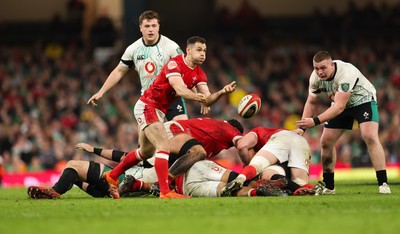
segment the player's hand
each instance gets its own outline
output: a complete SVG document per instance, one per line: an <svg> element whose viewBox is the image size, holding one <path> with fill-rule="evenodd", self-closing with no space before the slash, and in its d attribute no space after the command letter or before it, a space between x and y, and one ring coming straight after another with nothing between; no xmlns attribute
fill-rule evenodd
<svg viewBox="0 0 400 234"><path fill-rule="evenodd" d="M292 131L296 132L295 133L301 136L303 136L305 132L305 128L304 130L299 128Z"/></svg>
<svg viewBox="0 0 400 234"><path fill-rule="evenodd" d="M201 93L196 93L196 97L195 101L196 101L202 104L206 104L207 103L206 99L206 95L205 95Z"/></svg>
<svg viewBox="0 0 400 234"><path fill-rule="evenodd" d="M94 147L92 145L85 143L79 143L75 145L75 148L81 150L85 151L86 152L93 153L94 151Z"/></svg>
<svg viewBox="0 0 400 234"><path fill-rule="evenodd" d="M209 113L211 108L203 105L201 105L201 114L204 114L205 115Z"/></svg>
<svg viewBox="0 0 400 234"><path fill-rule="evenodd" d="M310 128L315 126L315 124L312 118L306 118L296 121L296 124L298 128L302 128L305 129Z"/></svg>
<svg viewBox="0 0 400 234"><path fill-rule="evenodd" d="M223 90L223 92L224 94L229 93L233 93L231 92L235 91L236 85L236 81L234 81L224 87Z"/></svg>
<svg viewBox="0 0 400 234"><path fill-rule="evenodd" d="M97 93L95 94L88 100L87 104L92 104L92 106L97 106L96 102L95 101L99 100L102 96L101 94Z"/></svg>

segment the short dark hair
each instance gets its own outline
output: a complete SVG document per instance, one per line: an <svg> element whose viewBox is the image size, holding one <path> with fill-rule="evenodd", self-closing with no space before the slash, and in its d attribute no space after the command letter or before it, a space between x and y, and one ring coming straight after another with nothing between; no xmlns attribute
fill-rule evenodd
<svg viewBox="0 0 400 234"><path fill-rule="evenodd" d="M231 119L227 121L228 123L239 130L242 135L244 130L242 124L238 121L235 119Z"/></svg>
<svg viewBox="0 0 400 234"><path fill-rule="evenodd" d="M313 58L313 61L318 62L320 62L324 60L331 59L332 59L332 58L329 52L325 51L320 51L316 53Z"/></svg>
<svg viewBox="0 0 400 234"><path fill-rule="evenodd" d="M206 39L198 36L193 36L189 38L188 38L187 42L187 46L192 45L193 45L198 42L199 43L204 44L206 43Z"/></svg>
<svg viewBox="0 0 400 234"><path fill-rule="evenodd" d="M159 14L157 12L150 10L146 10L148 11L144 11L139 17L139 25L143 23L142 22L146 19L146 20L157 19L158 23L160 23L160 21Z"/></svg>

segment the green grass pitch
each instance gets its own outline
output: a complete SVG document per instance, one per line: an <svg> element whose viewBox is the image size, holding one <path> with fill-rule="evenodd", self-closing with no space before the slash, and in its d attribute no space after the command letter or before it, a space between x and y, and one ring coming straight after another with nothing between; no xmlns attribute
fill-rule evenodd
<svg viewBox="0 0 400 234"><path fill-rule="evenodd" d="M283 197L235 198L195 198L180 200L160 200L151 196L140 198L124 198L117 200L102 198L92 198L76 188L63 195L60 200L32 200L26 195L26 188L0 189L0 234L29 233L67 233L72 234L85 233L105 233L109 234L120 233L146 233L150 234L157 233L249 233L253 234L264 233L268 234L291 233L360 233L364 234L371 233L399 233L400 227L400 185L391 183L392 195L379 195L376 182L357 180L359 181L336 181L337 195L329 196Z"/></svg>

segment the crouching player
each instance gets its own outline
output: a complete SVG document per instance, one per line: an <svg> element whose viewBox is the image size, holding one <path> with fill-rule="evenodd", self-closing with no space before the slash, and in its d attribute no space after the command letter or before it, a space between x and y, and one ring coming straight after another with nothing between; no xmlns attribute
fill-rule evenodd
<svg viewBox="0 0 400 234"><path fill-rule="evenodd" d="M288 181L287 189L293 192L294 195L312 195L321 193L324 186L324 183L318 183L316 186L308 184L309 174L309 165L311 158L311 153L310 148L305 138L292 131L281 129L262 127L258 127L251 130L239 140L237 148L241 155L249 154L249 150L254 150L255 154L252 158L249 164L242 169L239 176L234 180L226 185L222 190L222 196L230 196L242 187L245 182L254 178L270 166L277 164L287 164L288 171L287 175ZM284 177L285 176L277 174L270 177L273 181Z"/></svg>

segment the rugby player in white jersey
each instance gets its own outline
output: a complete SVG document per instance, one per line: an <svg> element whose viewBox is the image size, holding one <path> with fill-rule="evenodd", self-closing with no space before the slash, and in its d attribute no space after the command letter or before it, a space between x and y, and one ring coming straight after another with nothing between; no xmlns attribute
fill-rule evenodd
<svg viewBox="0 0 400 234"><path fill-rule="evenodd" d="M314 55L313 62L313 71L310 77L308 97L303 110L302 119L297 121L298 133L303 134L306 129L324 123L324 127L320 142L321 148L321 160L323 168L323 180L326 185L324 194L335 194L334 179L334 169L336 161L336 152L335 147L336 143L345 130L352 130L354 119L358 122L362 138L365 142L368 149L372 164L375 170L379 188L379 193L386 194L391 193L389 185L387 183L387 175L384 151L378 135L379 123L378 107L377 103L376 90L366 77L352 64L338 60L333 60L330 54L325 51L320 51ZM316 113L318 103L318 99L325 92L332 102L331 106L322 113Z"/></svg>
<svg viewBox="0 0 400 234"><path fill-rule="evenodd" d="M153 82L162 69L163 65L173 57L183 53L178 44L163 35L159 34L160 24L159 13L152 11L144 11L139 18L139 28L143 36L127 47L121 58L120 62L115 69L111 72L101 88L101 89L88 100L88 104L90 103L96 105L96 101L100 99L106 92L119 82L132 66L134 66L139 75L142 88L141 89L141 94L143 94ZM174 101L169 107L166 117L168 120L187 119L186 106L183 98L180 97L174 100Z"/></svg>

